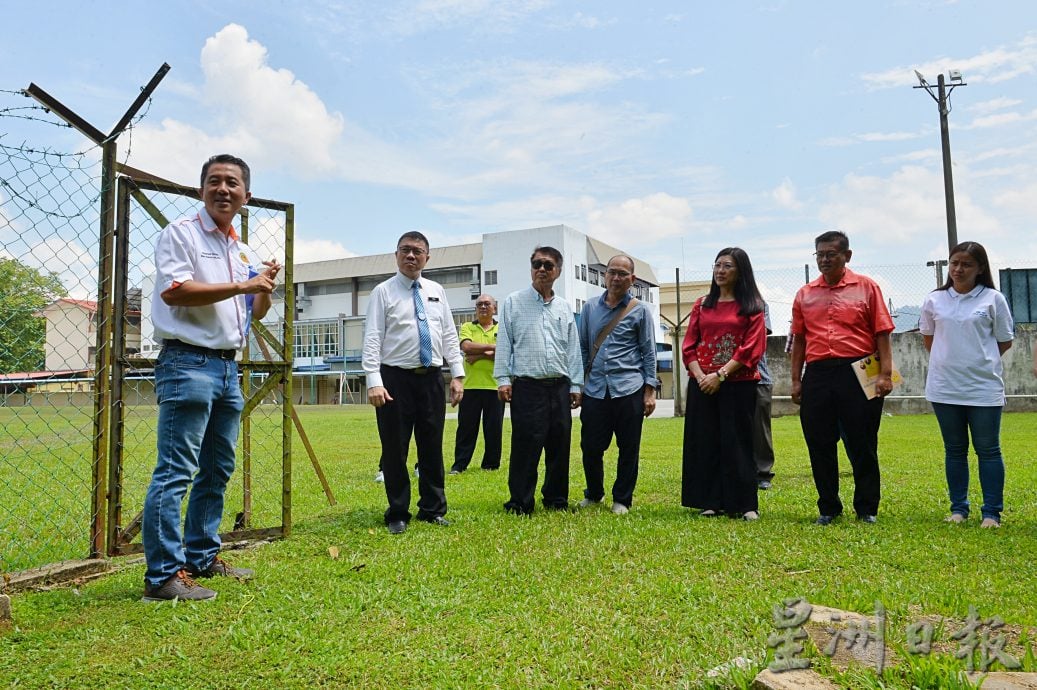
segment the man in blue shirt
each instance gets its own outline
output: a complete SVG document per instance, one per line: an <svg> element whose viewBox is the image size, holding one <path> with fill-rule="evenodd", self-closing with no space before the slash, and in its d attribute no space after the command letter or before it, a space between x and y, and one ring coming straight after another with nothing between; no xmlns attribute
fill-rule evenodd
<svg viewBox="0 0 1037 690"><path fill-rule="evenodd" d="M580 343L586 376L581 413L581 445L586 486L580 508L599 503L604 499L603 455L615 434L618 451L617 475L612 491L612 512L619 515L627 513L631 504L638 473L639 453L643 419L655 412L657 388L655 326L649 310L630 295L629 290L635 281L634 262L629 256L619 255L609 260L606 272L606 291L600 298L589 300L583 307L579 327Z"/></svg>
<svg viewBox="0 0 1037 690"><path fill-rule="evenodd" d="M561 274L562 255L556 248L546 246L535 249L531 258L531 287L511 293L501 304L494 369L500 399L511 404L512 433L508 483L510 496L504 507L507 512L527 515L533 513L538 461L543 450L545 460L545 477L541 492L545 508L561 510L568 509L568 484L571 432L571 410L580 407L583 368L578 335L572 308L564 299L555 295L553 285Z"/></svg>

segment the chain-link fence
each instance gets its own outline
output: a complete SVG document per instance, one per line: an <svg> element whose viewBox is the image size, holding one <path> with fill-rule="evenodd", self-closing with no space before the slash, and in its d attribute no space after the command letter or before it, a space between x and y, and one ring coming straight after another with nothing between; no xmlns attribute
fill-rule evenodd
<svg viewBox="0 0 1037 690"><path fill-rule="evenodd" d="M139 550L140 512L154 462L156 405L152 371L161 345L154 338L149 318L135 331L131 320L139 313L150 315L155 271L152 255L159 233L170 220L196 215L200 206L197 190L160 181L119 177L119 212L114 278L117 314L120 294L126 295L126 328L113 336L113 397L124 400L121 408L113 408L112 483L108 520L110 553L129 553ZM282 390L291 378L282 330L284 294L265 319L271 329L258 324L250 333L250 343L240 363L247 406L245 411L237 475L228 490L222 532L227 533L258 527L264 533L279 533L290 521L289 405ZM285 257L286 237L290 246L292 223L292 206L254 198L241 214L242 237L260 257L277 260L286 266L285 283L291 284L291 262ZM134 295L140 295L139 305L133 305Z"/></svg>
<svg viewBox="0 0 1037 690"><path fill-rule="evenodd" d="M874 279L880 286L896 326L896 333L917 329L922 304L928 293L947 279L945 262L937 262L895 265L872 263L858 265L855 261L848 266L851 270ZM792 305L796 292L807 282L820 276L815 263L811 262L798 267L753 269L756 281L769 307L773 332L776 336L786 334L791 321ZM698 293L682 288L683 314L687 314L696 296L707 292L712 273L711 266L700 270L681 272L681 284L706 284ZM1037 267L1037 262L1013 259L1014 267ZM1008 267L994 264L991 268L994 282L998 283L999 269Z"/></svg>
<svg viewBox="0 0 1037 690"><path fill-rule="evenodd" d="M97 277L99 202L101 193L100 152L96 147L72 154L31 147L27 142L42 137L38 130L65 126L17 92L0 91L0 430L0 571L16 570L89 554L90 542L94 421L92 410L93 370L98 322Z"/></svg>
<svg viewBox="0 0 1037 690"><path fill-rule="evenodd" d="M0 90L0 478L0 574L68 560L139 551L140 508L154 462L156 408L152 370L158 349L150 328L150 306L154 284L153 246L166 221L195 214L199 205L196 189L168 183L117 163L115 139L135 122L130 119L144 100L139 99L112 133L105 136L66 110L60 119L26 99L22 91ZM292 205L254 198L242 215L242 236L261 257L278 259L285 265L284 284L265 325L255 323L242 365L246 406L237 472L228 492L226 518L221 531L232 536L286 534L290 527L290 395L291 330L293 297L291 288L294 211ZM46 128L68 128L65 119L97 143L73 154L31 145L33 141L83 142L79 135L39 131Z"/></svg>

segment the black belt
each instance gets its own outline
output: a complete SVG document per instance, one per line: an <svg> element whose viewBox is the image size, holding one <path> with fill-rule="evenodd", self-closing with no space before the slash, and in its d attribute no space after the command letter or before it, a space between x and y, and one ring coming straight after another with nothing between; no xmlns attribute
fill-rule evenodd
<svg viewBox="0 0 1037 690"><path fill-rule="evenodd" d="M208 357L226 360L234 360L238 351L234 349L221 350L217 349L212 349L188 343L175 339L166 339L163 344L165 348L187 351L202 354Z"/></svg>
<svg viewBox="0 0 1037 690"><path fill-rule="evenodd" d="M537 378L525 377L515 377L516 382L520 381L524 383L529 383L542 386L555 386L564 383L568 385L569 381L568 377L558 377Z"/></svg>
<svg viewBox="0 0 1037 690"><path fill-rule="evenodd" d="M807 369L812 368L822 370L833 369L850 364L869 355L862 355L858 357L838 357L828 358L807 363Z"/></svg>
<svg viewBox="0 0 1037 690"><path fill-rule="evenodd" d="M418 375L425 375L431 373L440 371L440 367L431 366L425 367L419 367L410 369L406 368L398 367L391 365L383 365L384 367L406 373Z"/></svg>

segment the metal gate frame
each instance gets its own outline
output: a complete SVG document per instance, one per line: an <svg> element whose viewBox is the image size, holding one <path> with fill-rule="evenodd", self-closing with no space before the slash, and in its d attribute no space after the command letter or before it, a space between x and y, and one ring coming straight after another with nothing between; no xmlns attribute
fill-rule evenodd
<svg viewBox="0 0 1037 690"><path fill-rule="evenodd" d="M228 541L289 536L291 529L291 447L294 412L292 398L292 354L294 311L293 256L294 204L253 197L240 212L242 240L248 242L249 207L282 211L285 215L284 309L283 341L279 341L261 322L253 319L251 326L267 361L253 361L248 345L239 364L245 401L242 417L240 449L243 504L232 531L220 535ZM127 354L125 327L126 299L128 284L132 204L137 203L158 226L164 228L170 222L143 192L152 191L200 200L199 190L167 181L123 165L116 164L123 174L117 177L117 210L114 236L108 246L114 245L114 261L101 263L101 285L113 286L109 314L120 315L107 321L112 324L110 336L105 338L110 345L111 375L101 382L101 386L110 381L110 390L98 390L97 399L110 413L106 440L98 436L98 451L106 451L107 462L95 456L95 465L107 465L107 475L94 483L98 487L108 486L105 496L107 509L94 512L98 524L104 519L107 525L95 524L93 534L105 533L106 555L115 556L143 552L143 544L133 541L141 532L142 515L138 514L123 525L123 486L125 411L123 388L127 370L153 367L156 359ZM281 436L282 450L281 525L252 527L251 413L266 396L281 391ZM251 385L251 373L267 373L264 383L254 390Z"/></svg>

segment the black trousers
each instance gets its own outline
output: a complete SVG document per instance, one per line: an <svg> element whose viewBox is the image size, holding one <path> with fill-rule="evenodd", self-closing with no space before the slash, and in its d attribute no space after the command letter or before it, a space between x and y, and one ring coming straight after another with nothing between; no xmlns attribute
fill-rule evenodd
<svg viewBox="0 0 1037 690"><path fill-rule="evenodd" d="M772 439L772 384L757 384L756 389L756 398L753 439L753 452L759 480L771 480L774 476L773 469L775 458Z"/></svg>
<svg viewBox="0 0 1037 690"><path fill-rule="evenodd" d="M582 400L581 418L581 445L583 466L586 481L585 498L596 501L602 500L604 496L604 471L603 456L615 434L618 456L616 479L612 489L613 502L630 507L638 475L640 445L644 415L644 395L642 389L632 394L615 398L596 399L585 395Z"/></svg>
<svg viewBox="0 0 1037 690"><path fill-rule="evenodd" d="M753 430L757 383L750 381L722 383L718 392L712 395L704 394L693 379L688 387L684 432L682 486L682 506L735 514L758 510L757 473L753 453Z"/></svg>
<svg viewBox="0 0 1037 690"><path fill-rule="evenodd" d="M455 438L455 452L452 470L463 471L469 466L477 443L481 417L484 437L484 450L481 465L482 469L498 469L501 463L502 447L502 429L504 414L504 402L500 400L496 389L466 389L458 408L458 425Z"/></svg>
<svg viewBox="0 0 1037 690"><path fill-rule="evenodd" d="M842 513L843 507L839 497L838 444L841 432L854 475L854 509L858 515L877 515L880 497L880 475L877 452L878 432L882 416L883 398L867 399L851 367L851 359L830 359L808 364L803 377L800 420L809 453L813 478L819 497L817 503L820 514L836 516Z"/></svg>
<svg viewBox="0 0 1037 690"><path fill-rule="evenodd" d="M537 471L541 452L544 451L545 477L541 492L544 506L548 508L561 509L568 507L568 487L570 456L571 428L570 382L566 377L547 381L515 379L512 385L511 413L512 429L508 484L510 497L504 508L510 512L529 514L534 510L534 493L538 477Z"/></svg>
<svg viewBox="0 0 1037 690"><path fill-rule="evenodd" d="M380 465L384 474L384 485L388 501L385 517L386 523L398 520L409 521L411 517L410 508L411 488L407 462L410 439L413 432L417 448L418 486L418 519L430 520L448 512L444 488L444 468L442 446L445 411L445 396L442 376L437 368L421 375L404 369L383 365L381 371L383 384L394 401L375 409L381 448Z"/></svg>

